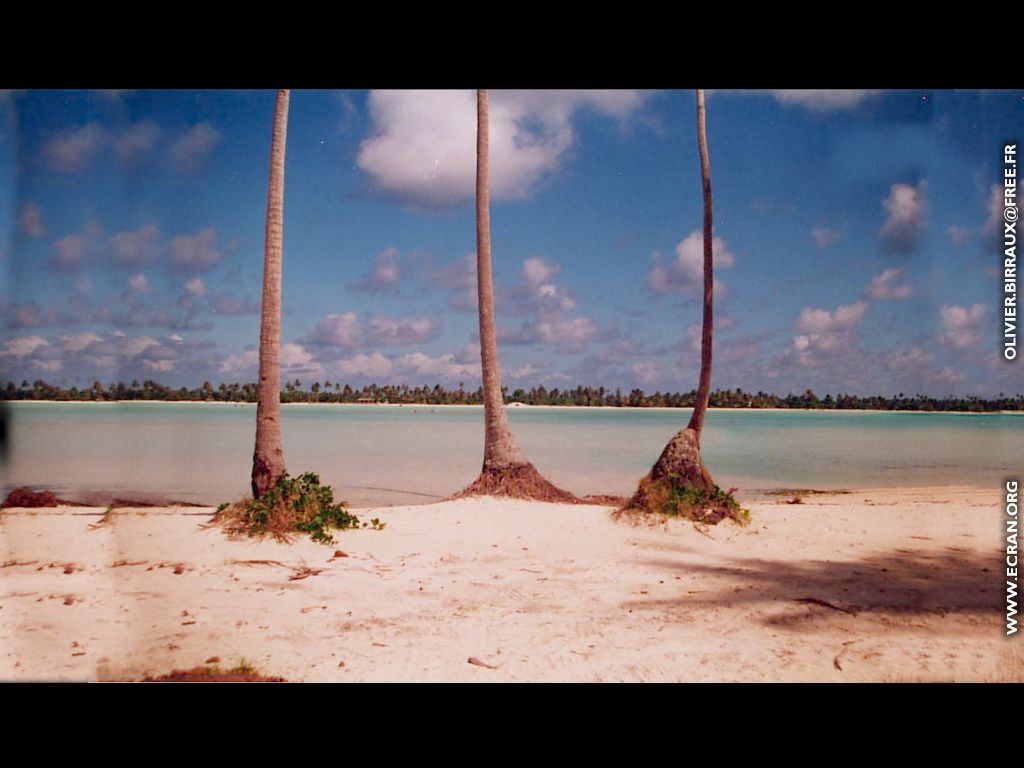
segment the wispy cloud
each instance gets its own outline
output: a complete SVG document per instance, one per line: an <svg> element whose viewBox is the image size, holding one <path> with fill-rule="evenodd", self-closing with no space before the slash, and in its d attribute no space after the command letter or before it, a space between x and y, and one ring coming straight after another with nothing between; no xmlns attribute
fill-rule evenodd
<svg viewBox="0 0 1024 768"><path fill-rule="evenodd" d="M376 255L370 271L358 280L350 283L348 287L353 291L380 294L398 294L402 276L402 271L399 261L399 251L395 248L387 248Z"/></svg>
<svg viewBox="0 0 1024 768"><path fill-rule="evenodd" d="M114 149L118 159L123 165L132 166L141 163L154 149L162 133L159 127L152 120L142 120L131 125L114 140Z"/></svg>
<svg viewBox="0 0 1024 768"><path fill-rule="evenodd" d="M870 298L883 300L887 299L894 300L906 299L912 295L911 286L901 282L905 271L901 268L888 268L872 279L866 291L866 295Z"/></svg>
<svg viewBox="0 0 1024 768"><path fill-rule="evenodd" d="M193 126L180 135L170 146L170 156L178 168L185 171L194 171L201 168L206 159L222 138L220 132L211 124L207 122L202 122Z"/></svg>
<svg viewBox="0 0 1024 768"><path fill-rule="evenodd" d="M221 260L224 255L217 247L217 232L212 228L206 228L194 235L181 235L174 238L168 244L170 256L169 264L172 269L183 271L199 272L209 270Z"/></svg>
<svg viewBox="0 0 1024 768"><path fill-rule="evenodd" d="M18 227L20 232L30 237L36 238L45 236L46 232L43 222L42 210L38 204L30 201L26 201L20 206L18 217Z"/></svg>
<svg viewBox="0 0 1024 768"><path fill-rule="evenodd" d="M106 140L106 133L97 122L93 122L65 132L49 140L42 148L42 156L48 167L58 172L69 174L80 172L88 168L96 154L100 151Z"/></svg>
<svg viewBox="0 0 1024 768"><path fill-rule="evenodd" d="M817 248L824 249L838 242L842 235L842 230L834 228L822 227L816 227L811 230L810 235Z"/></svg>

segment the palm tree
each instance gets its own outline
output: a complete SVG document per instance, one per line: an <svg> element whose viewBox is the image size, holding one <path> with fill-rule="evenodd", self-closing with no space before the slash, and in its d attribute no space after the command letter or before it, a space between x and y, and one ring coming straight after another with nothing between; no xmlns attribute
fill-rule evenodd
<svg viewBox="0 0 1024 768"><path fill-rule="evenodd" d="M700 158L703 202L703 310L700 375L696 399L688 426L672 438L651 470L641 481L637 492L624 508L648 511L666 511L666 504L678 506L680 498L690 509L686 511L706 522L717 522L727 516L735 517L740 510L729 494L722 493L703 464L700 452L700 441L711 390L713 312L713 212L709 157L706 138L704 91L697 88L697 135ZM697 493L687 498L686 491Z"/></svg>
<svg viewBox="0 0 1024 768"><path fill-rule="evenodd" d="M490 495L557 501L576 501L575 496L546 480L526 458L516 443L508 424L500 379L494 320L494 306L490 240L488 171L489 149L488 94L486 89L477 90L477 158L476 191L477 267L479 323L485 427L484 459L481 473L475 481L455 496Z"/></svg>
<svg viewBox="0 0 1024 768"><path fill-rule="evenodd" d="M286 472L282 446L280 418L280 373L279 364L283 219L285 153L289 99L289 89L279 89L276 95L271 147L265 231L264 265L259 354L259 381L257 391L257 422L252 474L252 495L257 498L275 485Z"/></svg>

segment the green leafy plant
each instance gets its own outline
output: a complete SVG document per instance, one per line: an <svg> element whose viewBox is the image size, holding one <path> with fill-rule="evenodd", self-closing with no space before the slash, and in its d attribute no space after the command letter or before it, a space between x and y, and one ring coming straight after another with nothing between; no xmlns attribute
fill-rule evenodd
<svg viewBox="0 0 1024 768"><path fill-rule="evenodd" d="M712 490L707 491L683 486L680 477L674 474L670 474L666 477L652 482L648 477L643 480L633 501L633 509L661 514L671 517L681 517L702 523L716 523L723 519L728 518L741 525L747 524L750 520L749 510L743 508L731 493L715 485Z"/></svg>
<svg viewBox="0 0 1024 768"><path fill-rule="evenodd" d="M268 491L256 499L249 499L229 505L222 504L218 507L217 518L227 520L227 530L260 537L270 534L282 542L291 540L291 534L296 532L309 534L313 540L326 544L335 543L330 529L343 530L357 528L383 529L386 525L376 518L364 523L355 515L348 512L344 502L335 503L332 488L321 484L317 473L307 472L295 478L285 475Z"/></svg>

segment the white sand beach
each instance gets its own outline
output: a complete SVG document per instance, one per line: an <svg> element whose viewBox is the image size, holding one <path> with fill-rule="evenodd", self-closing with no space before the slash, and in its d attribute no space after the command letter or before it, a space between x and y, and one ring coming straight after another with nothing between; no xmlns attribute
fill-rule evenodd
<svg viewBox="0 0 1024 768"><path fill-rule="evenodd" d="M213 510L190 508L120 509L97 528L104 510L87 508L7 509L0 516L0 680L127 680L194 667L216 656L226 668L243 659L263 673L297 681L811 681L1020 680L1024 676L1018 642L1004 638L1000 493L968 488L929 488L809 495L791 506L784 497L749 503L754 521L744 529L727 522L703 532L680 520L652 526L612 520L609 508L484 499L357 511L362 518L381 517L387 529L338 533L336 545L230 539L218 528L203 528Z"/></svg>

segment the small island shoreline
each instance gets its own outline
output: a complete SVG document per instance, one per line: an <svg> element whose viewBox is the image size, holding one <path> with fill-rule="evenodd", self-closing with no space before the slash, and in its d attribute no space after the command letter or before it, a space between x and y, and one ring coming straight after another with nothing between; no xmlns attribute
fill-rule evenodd
<svg viewBox="0 0 1024 768"><path fill-rule="evenodd" d="M858 408L803 408L711 406L708 412L837 413L886 413L911 415L930 414L951 414L975 416L1001 415L1024 416L1024 411L1005 410L993 411L864 409ZM187 400L70 400L23 399L0 401L15 406L25 403L59 405L86 405L105 406L130 404L149 405L198 405L221 406L247 406L255 409L257 403L246 401ZM370 403L334 402L282 402L282 408L313 407L371 408L380 407L412 409L428 411L432 409L471 409L483 411L483 406L478 404ZM678 412L683 413L693 411L691 406L670 407L656 406L558 405L515 403L506 403L506 408L581 411L585 410Z"/></svg>

